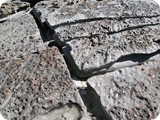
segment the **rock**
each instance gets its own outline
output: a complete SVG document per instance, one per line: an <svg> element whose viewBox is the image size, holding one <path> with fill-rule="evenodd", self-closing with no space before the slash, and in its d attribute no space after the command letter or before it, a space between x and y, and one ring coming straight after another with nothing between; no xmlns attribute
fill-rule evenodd
<svg viewBox="0 0 160 120"><path fill-rule="evenodd" d="M49 119L58 120L120 120L146 120L154 119L160 112L160 97L159 93L160 79L160 7L152 0L9 0L2 5L1 11L4 18L0 19L0 97L0 111L5 118L9 120L51 120Z"/></svg>
<svg viewBox="0 0 160 120"><path fill-rule="evenodd" d="M68 69L62 56L56 47L51 48L47 48L36 53L28 54L23 56L19 58L5 59L0 61L0 65L3 66L0 70L0 109L3 115L7 119L18 119L31 120L31 119L38 120L36 119L45 120L49 120L54 116L55 120L75 120L80 119L83 115L83 111L84 106L76 89L70 77ZM71 114L76 113L73 115Z"/></svg>
<svg viewBox="0 0 160 120"><path fill-rule="evenodd" d="M9 19L8 20L2 23L0 23L0 38L1 42L0 47L0 60L5 59L12 57L17 57L26 54L30 53L35 52L40 49L44 47L43 41L40 35L40 33L37 25L36 24L34 19L30 14L26 13L18 13L14 15Z"/></svg>
<svg viewBox="0 0 160 120"><path fill-rule="evenodd" d="M57 7L57 9L49 4L45 2L40 3L35 6L34 11L35 16L43 23L45 22L55 33L53 33L53 38L59 45L63 47L62 51L65 55L66 59L70 65L79 77L90 77L97 74L113 71L122 67L132 66L134 63L139 64L143 62L148 59L142 60L138 60L132 59L133 63L126 65L125 63L122 65L117 63L121 60L121 62L127 60L127 56L131 54L150 54L154 52L160 48L159 44L157 42L160 38L160 20L159 13L160 9L158 5L153 1L149 0L140 0L132 1L134 0L111 1L105 0L103 1L79 1L77 4L67 5L63 7ZM121 57L125 57L122 61Z"/></svg>
<svg viewBox="0 0 160 120"><path fill-rule="evenodd" d="M44 20L49 23L50 26L57 26L57 25L66 23L75 22L78 20L92 19L101 18L105 18L127 17L150 16L155 16L159 15L160 10L159 7L154 1L150 0L135 0L137 1L129 0L121 0L123 1L115 0L106 0L100 1L86 0L88 1L82 0L68 0L64 2L54 1L50 0L52 1L45 1L38 4L34 7L35 14L40 14L39 18L44 22ZM58 9L55 8L60 8Z"/></svg>
<svg viewBox="0 0 160 120"><path fill-rule="evenodd" d="M6 17L10 15L14 14L21 11L28 11L30 8L30 3L24 2L23 2L20 0L8 0L6 1L1 5L0 10L0 18Z"/></svg>
<svg viewBox="0 0 160 120"><path fill-rule="evenodd" d="M52 13L56 12L56 10L60 8L64 8L64 6L75 4L79 1L82 1L80 0L51 0L47 1L42 1L37 3L33 8L33 12L36 17L43 23L47 21L46 20L51 14Z"/></svg>
<svg viewBox="0 0 160 120"><path fill-rule="evenodd" d="M97 106L95 106L97 102L101 103L102 109L104 113L108 113L112 118L114 120L149 120L155 118L160 112L160 108L159 110L160 104L160 96L159 92L160 88L160 59L159 61L160 55L160 51L159 54L155 56L153 60L149 62L144 63L143 65L127 68L120 69L113 72L102 75L95 76L88 79L88 84L90 88L89 92L91 93L89 97L91 99L96 101L91 104L95 107L92 108L97 110Z"/></svg>

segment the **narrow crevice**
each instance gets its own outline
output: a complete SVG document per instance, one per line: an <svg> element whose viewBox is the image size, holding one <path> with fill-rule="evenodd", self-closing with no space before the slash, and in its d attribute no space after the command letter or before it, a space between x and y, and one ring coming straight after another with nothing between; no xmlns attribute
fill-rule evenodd
<svg viewBox="0 0 160 120"><path fill-rule="evenodd" d="M154 24L150 24L142 25L134 26L123 29L122 29L118 31L112 31L105 33L108 35L110 35L122 32L127 31L133 30L136 29L142 28L150 26L153 26L160 25L160 23L156 23ZM106 28L102 26L105 30Z"/></svg>
<svg viewBox="0 0 160 120"><path fill-rule="evenodd" d="M48 46L50 47L54 46L58 47L66 62L68 68L70 72L71 78L81 80L85 80L92 76L104 74L108 72L112 72L126 67L131 67L143 64L145 62L152 57L158 54L160 54L160 50L158 50L152 53L148 54L141 54L135 53L127 55L122 56L115 61L111 61L111 62L97 68L94 68L90 70L80 70L80 69L76 64L71 54L72 48L66 42L61 41L55 31L55 28L51 28L48 24L49 23L44 22L43 24L36 18L32 12L31 13L34 17L37 24L39 28L41 36L43 40L43 42L49 42ZM121 32L126 30L130 30L147 26L153 26L154 24L148 24L150 25L144 25L140 26L132 27L119 31L118 32ZM124 64L117 67L115 64L120 64L125 62L126 61L132 61L132 64ZM111 34L118 33L116 32L111 32L113 33L108 33ZM83 22L85 21L81 21L79 22ZM160 24L158 23L154 25ZM99 20L98 18L97 20ZM88 21L90 21L89 19ZM86 37L85 35L84 37Z"/></svg>
<svg viewBox="0 0 160 120"><path fill-rule="evenodd" d="M33 11L30 12L30 13L34 18L39 30L41 37L43 41L43 42L47 42L52 40L52 39L49 35L49 33L47 36L47 34L50 30L50 28L46 25L48 24L44 23L42 24L36 17L33 13Z"/></svg>
<svg viewBox="0 0 160 120"><path fill-rule="evenodd" d="M36 6L34 5L41 1L45 1L43 0L21 0L21 1L30 3L31 7L32 7Z"/></svg>
<svg viewBox="0 0 160 120"><path fill-rule="evenodd" d="M98 17L94 18L82 19L71 21L69 21L61 23L51 26L50 25L51 29L55 29L59 27L71 25L83 23L88 22L94 22L95 21L108 20L106 19L111 20L116 20L121 21L122 20L129 19L144 18L148 18L152 19L153 18L160 17L160 15L157 15L153 16L137 16L133 17L135 16L131 17L133 16L129 17ZM157 25L155 24L148 24L149 26L153 25ZM136 28L138 28L138 26L135 26L134 30ZM144 27L145 27L145 25L141 25ZM160 24L160 23L156 23L159 24ZM142 26L139 26L139 28L140 27Z"/></svg>
<svg viewBox="0 0 160 120"><path fill-rule="evenodd" d="M109 114L110 113L107 113L105 109L101 103L100 97L93 88L89 85L88 84L86 89L80 89L79 92L82 98L84 103L87 107L87 110L90 114L91 112L91 117L95 120L113 120Z"/></svg>

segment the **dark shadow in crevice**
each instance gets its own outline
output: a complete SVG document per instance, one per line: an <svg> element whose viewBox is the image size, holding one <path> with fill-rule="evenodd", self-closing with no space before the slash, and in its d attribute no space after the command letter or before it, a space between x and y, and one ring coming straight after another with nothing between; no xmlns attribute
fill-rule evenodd
<svg viewBox="0 0 160 120"><path fill-rule="evenodd" d="M79 92L84 103L87 107L87 111L92 114L93 118L95 115L96 119L97 120L113 120L111 116L107 112L101 103L100 97L99 96L93 88L89 85L86 86L89 86L85 89L80 89Z"/></svg>
<svg viewBox="0 0 160 120"><path fill-rule="evenodd" d="M135 66L140 65L147 61L152 57L157 55L160 54L160 49L154 52L150 53L136 53L125 55L122 56L115 61L111 61L111 62L97 68L94 68L90 70L80 70L76 63L71 54L72 48L68 45L66 43L66 46L62 48L62 52L64 55L64 57L66 61L68 67L70 71L72 77L76 78L85 80L92 76L104 74L108 72L113 72L113 71L121 69L127 67L131 67ZM119 67L120 66L115 67L112 65L116 64L120 64L123 63L123 65ZM133 64L124 64L124 62L128 62L126 61L132 61Z"/></svg>
<svg viewBox="0 0 160 120"><path fill-rule="evenodd" d="M129 19L144 18L153 18L151 17L155 18L153 17L159 17L160 15L155 15L157 16L142 16L128 17L98 17L85 19L81 19L77 20L69 21L57 24L49 27L51 27L51 29L55 29L59 27L70 25L79 24L89 22L99 21L104 20L108 20L106 19L111 20L115 20L119 21L127 19L131 18ZM156 25L160 24L160 23L157 23L153 24L149 24L143 25L135 26L120 30L119 32L127 30L136 29L137 28L141 28L147 26ZM112 32L115 33L113 32L117 32L119 31L111 31L111 33L109 33L107 34L112 34Z"/></svg>
<svg viewBox="0 0 160 120"><path fill-rule="evenodd" d="M25 2L29 2L32 8L33 7L36 6L34 5L41 1L45 1L43 0L19 0Z"/></svg>
<svg viewBox="0 0 160 120"><path fill-rule="evenodd" d="M145 53L135 53L127 55L122 56L115 61L116 62L122 62L130 60L130 61L142 63L146 61L152 57L158 54L160 54L160 49L154 52L146 54L148 53L144 54Z"/></svg>
<svg viewBox="0 0 160 120"><path fill-rule="evenodd" d="M145 27L150 26L155 26L160 24L160 23L156 23L154 24L150 24L142 25L134 26L123 29L122 29L118 31L112 31L105 33L108 35L110 35L122 32L127 31L128 31L136 29ZM106 28L102 26L104 29Z"/></svg>
<svg viewBox="0 0 160 120"><path fill-rule="evenodd" d="M51 30L50 29L44 21L43 25L36 17L33 12L32 10L30 13L34 18L39 30L41 37L43 41L43 42L47 42L52 40L52 37L48 35L51 35L49 34Z"/></svg>

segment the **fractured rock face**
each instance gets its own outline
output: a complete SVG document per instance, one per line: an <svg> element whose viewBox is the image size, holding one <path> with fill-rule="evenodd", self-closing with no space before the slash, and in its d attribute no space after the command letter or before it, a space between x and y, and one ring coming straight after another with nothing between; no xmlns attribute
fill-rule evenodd
<svg viewBox="0 0 160 120"><path fill-rule="evenodd" d="M156 56L155 56L153 61L148 62L140 66L133 67L129 68L125 68L118 70L115 71L111 73L107 73L103 75L92 77L88 79L88 83L89 85L92 89L90 92L95 94L90 95L90 99L94 99L100 98L99 102L100 102L104 112L108 113L112 118L114 120L149 120L155 118L160 112L160 96L159 92L160 88L160 54ZM95 103L92 103L94 107L93 109L97 109L95 105L97 101L95 100ZM95 98L96 94L100 97ZM92 92L95 91L96 93Z"/></svg>
<svg viewBox="0 0 160 120"><path fill-rule="evenodd" d="M33 52L35 52L43 47L44 47L42 38L41 38L39 30L36 24L34 19L30 14L24 13L19 13L15 15L13 15L13 17L4 22L0 24L0 41L1 39L0 46L0 60L6 58L15 57L19 56Z"/></svg>
<svg viewBox="0 0 160 120"><path fill-rule="evenodd" d="M77 120L82 116L80 111L81 109L75 105L68 102L71 101L77 104L78 94L75 87L71 80L67 67L63 58L56 47L52 48L48 48L40 51L36 53L26 55L19 58L8 59L4 59L0 61L0 66L4 66L0 68L0 109L4 117L9 120L15 119L19 119L30 120L35 118L35 120L41 116L41 119L46 118L45 120L49 119L55 115L55 119L57 116L57 120L62 120L67 118L67 120ZM72 111L76 112L72 117ZM58 119L59 117L63 119ZM62 116L64 113L64 117ZM69 119L71 115L71 119ZM65 112L70 111L67 113Z"/></svg>
<svg viewBox="0 0 160 120"><path fill-rule="evenodd" d="M79 1L77 4L67 5L61 8L54 9L54 7L47 4L46 5L43 1L40 5L45 4L45 7L38 7L34 7L34 13L42 22L46 22L49 27L54 30L53 37L58 44L63 47L63 52L66 58L76 72L78 76L83 77L89 77L95 74L112 71L125 66L127 64L115 64L120 61L122 62L126 60L120 58L132 54L150 54L154 52L160 48L159 44L157 42L160 38L160 9L158 5L153 1L149 0L140 0L132 1L134 0L111 1L105 0L103 1ZM142 63L145 61L139 60L133 58L128 66L133 66L136 62L137 64ZM43 14L42 9L51 14ZM48 11L53 7L54 11ZM38 17L37 15L41 15Z"/></svg>

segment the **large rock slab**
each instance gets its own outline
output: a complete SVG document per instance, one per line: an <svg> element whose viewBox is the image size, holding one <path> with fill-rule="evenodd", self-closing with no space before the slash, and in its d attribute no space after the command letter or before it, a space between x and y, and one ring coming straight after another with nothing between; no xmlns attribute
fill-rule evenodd
<svg viewBox="0 0 160 120"><path fill-rule="evenodd" d="M152 60L140 66L125 68L109 73L102 75L95 76L88 79L88 85L90 86L88 92L89 92L87 96L91 99L95 101L91 102L94 107L91 108L94 109L96 115L96 111L99 106L96 106L96 105L98 101L100 105L103 112L108 114L114 120L150 120L157 117L160 112L160 58L160 52L159 50L159 54L155 56Z"/></svg>
<svg viewBox="0 0 160 120"><path fill-rule="evenodd" d="M66 59L70 65L79 77L89 77L95 74L99 74L103 72L107 72L115 70L122 67L131 66L136 63L137 64L144 63L147 59L144 60L132 59L133 62L127 65L125 62L128 55L133 54L150 54L154 52L160 48L158 43L160 38L160 19L159 15L160 11L158 4L151 0L121 0L123 1L115 0L105 0L101 1L81 1L61 7L56 7L44 2L39 3L34 9L34 13L39 20L43 23L45 22L53 31L53 38L59 45L63 47L62 51L65 55ZM124 62L124 64L118 64L119 61ZM55 3L52 1L53 5ZM45 11L44 13L41 11Z"/></svg>
<svg viewBox="0 0 160 120"><path fill-rule="evenodd" d="M26 54L30 53L35 52L40 49L44 47L43 41L41 37L40 32L36 23L34 19L30 14L26 13L20 13L22 12L15 14L4 22L2 23L0 23L0 41L1 39L0 46L0 60L5 59L3 58L17 57Z"/></svg>
<svg viewBox="0 0 160 120"><path fill-rule="evenodd" d="M51 48L47 48L32 54L25 55L18 58L6 59L0 60L0 110L2 114L6 119L11 120L15 119L22 120L20 119L27 120L36 119L43 120L49 120L53 117L54 120L76 120L82 118L84 105L70 77L68 69L62 56L59 52L58 48L55 47Z"/></svg>

